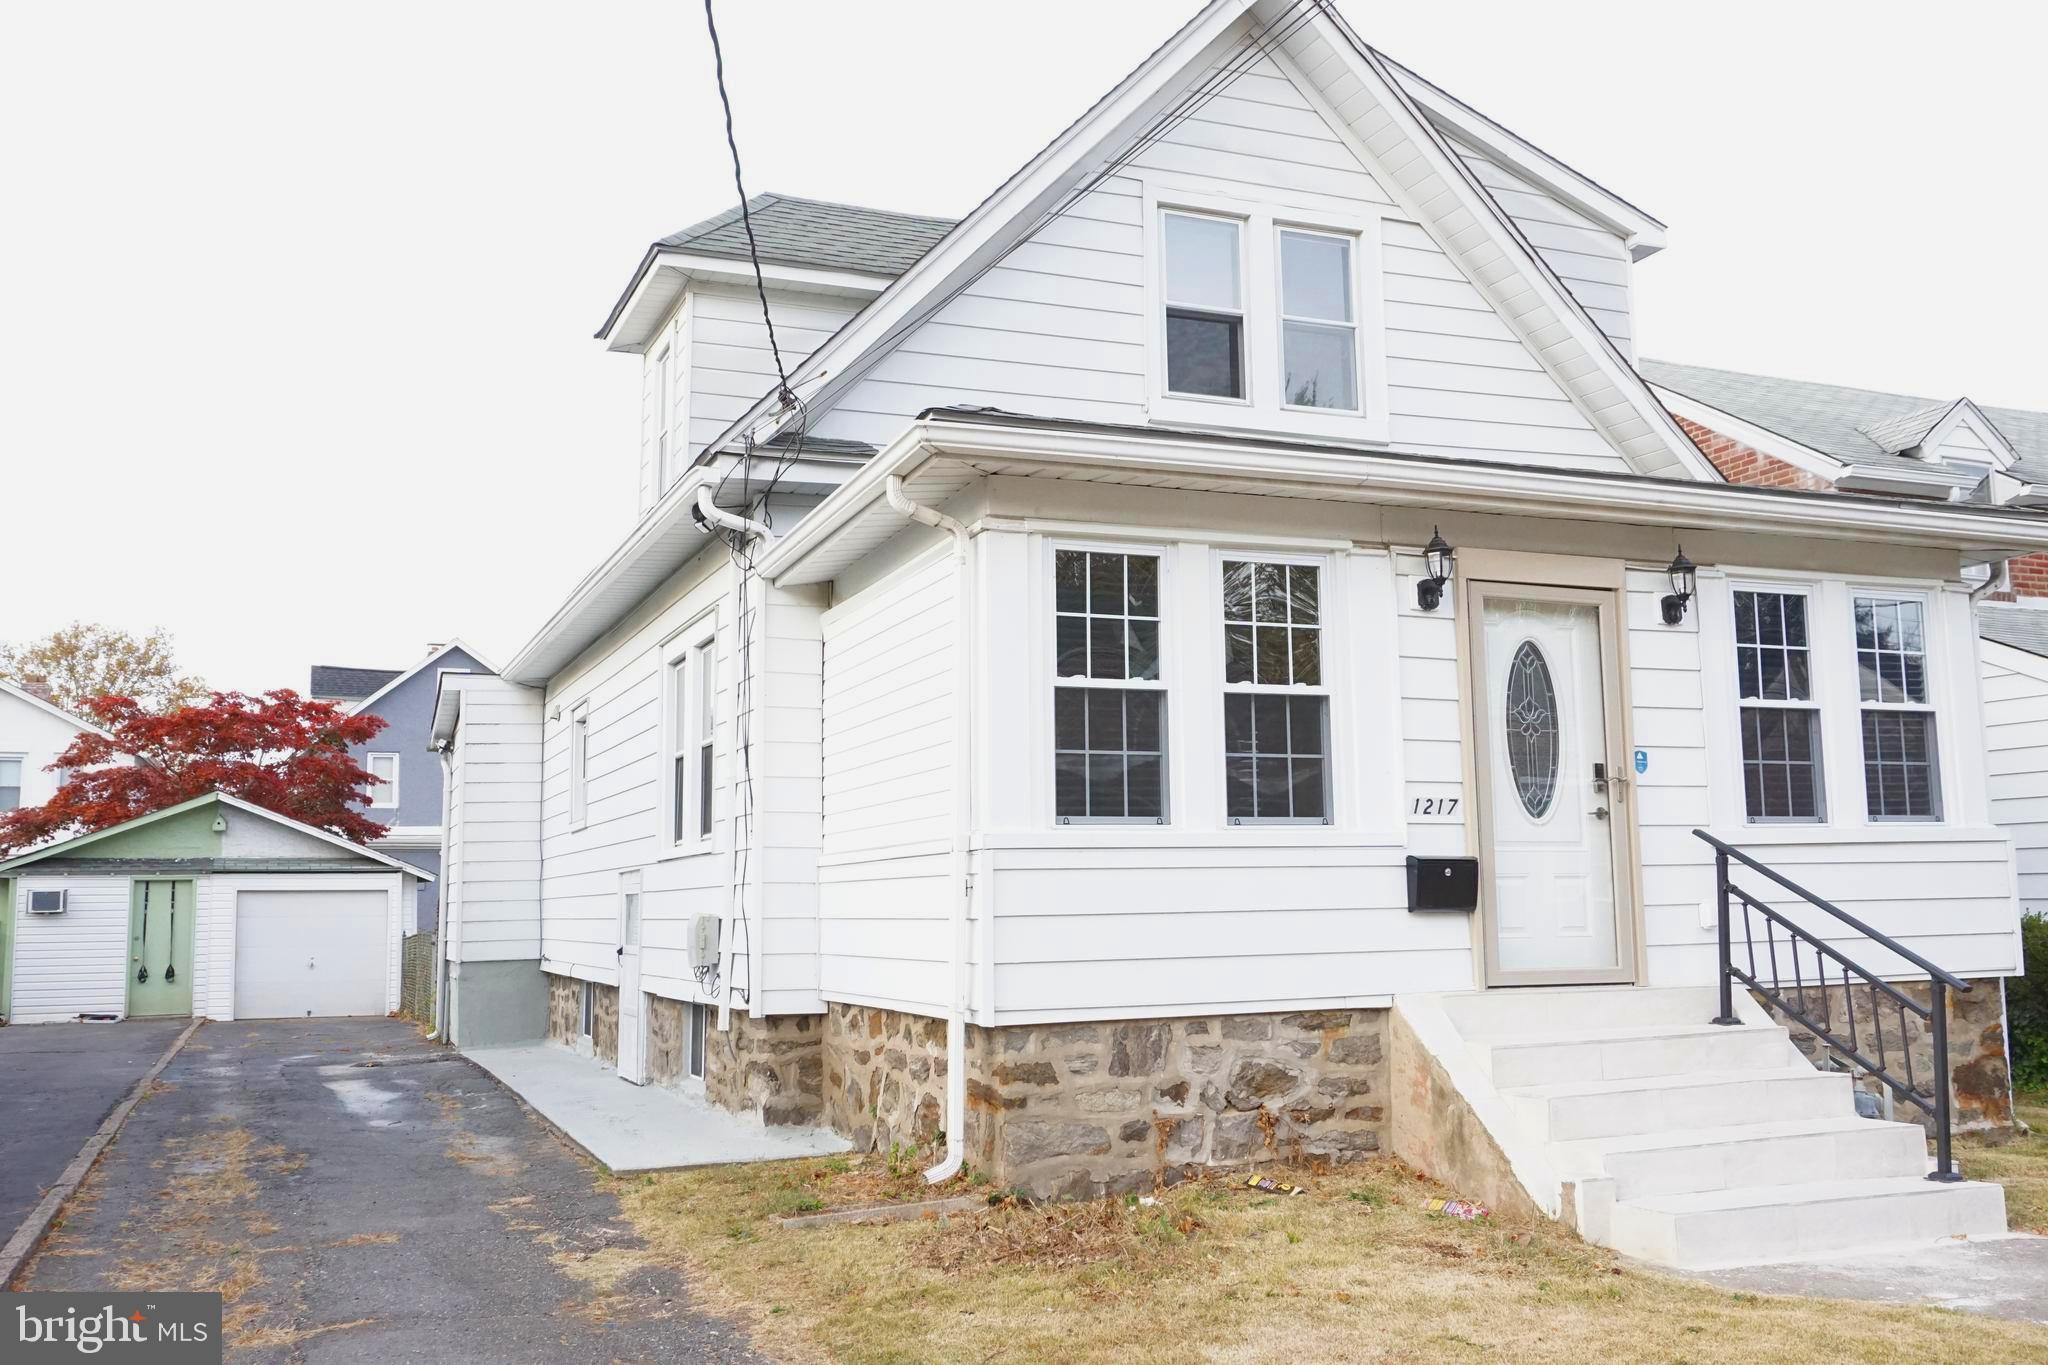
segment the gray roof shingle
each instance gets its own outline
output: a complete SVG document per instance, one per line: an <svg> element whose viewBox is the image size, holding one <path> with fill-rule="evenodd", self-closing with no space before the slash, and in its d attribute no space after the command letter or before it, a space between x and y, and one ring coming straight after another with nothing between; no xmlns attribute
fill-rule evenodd
<svg viewBox="0 0 2048 1365"><path fill-rule="evenodd" d="M956 220L894 212L765 192L746 201L762 262L895 276L907 270L952 228ZM742 260L748 259L747 233L738 205L659 240L654 246Z"/></svg>
<svg viewBox="0 0 2048 1365"><path fill-rule="evenodd" d="M1919 458L1896 453L1901 437L1924 418L1919 435L1955 402L1648 359L1642 359L1637 368L1647 380L1848 463L1926 471L1935 468ZM1985 407L1981 410L2013 446L2018 458L2013 472L2031 482L2048 482L2048 412ZM1967 473L1958 473L1957 484L1975 483Z"/></svg>
<svg viewBox="0 0 2048 1365"><path fill-rule="evenodd" d="M357 700L370 696L387 683L400 676L403 670L372 669L314 665L310 667L309 695L318 698Z"/></svg>
<svg viewBox="0 0 2048 1365"><path fill-rule="evenodd" d="M2048 659L2048 610L2009 606L1987 605L1979 608L1977 615L1979 633L1982 638Z"/></svg>

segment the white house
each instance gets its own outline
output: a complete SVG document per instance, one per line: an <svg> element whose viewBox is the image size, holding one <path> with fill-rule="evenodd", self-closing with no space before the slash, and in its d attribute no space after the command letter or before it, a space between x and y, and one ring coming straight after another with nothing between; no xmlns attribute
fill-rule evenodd
<svg viewBox="0 0 2048 1365"><path fill-rule="evenodd" d="M54 703L14 683L0 679L0 813L23 807L39 806L48 801L62 783L61 774L50 770L57 759L82 732L106 733L90 723L68 713Z"/></svg>
<svg viewBox="0 0 2048 1365"><path fill-rule="evenodd" d="M2003 1228L1996 1188L1930 1181L1919 1127L1857 1118L1847 1074L1815 1068L1744 989L1723 1004L1715 837L1733 848L1732 962L1768 989L1778 980L1746 952L1809 963L1804 1027L1848 1036L1841 1008L1890 989L1922 1013L1885 1023L1900 1115L1941 1110L1927 1029L2000 1011L1999 978L2020 969L2013 855L1987 801L1977 649L1963 565L2048 548L2048 519L2019 506L1729 486L1631 365L1630 277L1664 242L1657 220L1366 45L1327 5L1215 0L958 224L766 195L748 204L795 403L780 394L733 213L654 244L598 336L645 371L640 520L496 678L445 681L434 733L451 766L445 935L456 1040L540 1027L632 1080L687 1085L772 1121L827 1121L866 1145L930 1142L939 1178L968 1163L1041 1193L1134 1190L1201 1164L1393 1150L1495 1202L1535 1207L1634 1253L1681 1264Z"/></svg>
<svg viewBox="0 0 2048 1365"><path fill-rule="evenodd" d="M0 862L0 905L13 932L10 1024L91 1018L202 1016L215 1019L383 1015L398 1008L401 925L423 872L391 857L226 794L211 793L94 833L61 840Z"/></svg>

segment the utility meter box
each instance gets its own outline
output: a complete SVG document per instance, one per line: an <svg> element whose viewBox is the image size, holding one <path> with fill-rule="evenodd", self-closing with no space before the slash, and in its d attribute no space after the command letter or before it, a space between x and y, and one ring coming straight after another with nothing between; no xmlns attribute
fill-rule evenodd
<svg viewBox="0 0 2048 1365"><path fill-rule="evenodd" d="M719 962L721 918L710 914L699 914L692 919L689 941L689 966L693 971L702 972L715 968Z"/></svg>

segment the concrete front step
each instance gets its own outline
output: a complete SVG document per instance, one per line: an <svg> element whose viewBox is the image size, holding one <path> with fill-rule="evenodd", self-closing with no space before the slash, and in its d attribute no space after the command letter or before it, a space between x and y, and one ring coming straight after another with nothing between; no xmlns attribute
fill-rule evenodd
<svg viewBox="0 0 2048 1365"><path fill-rule="evenodd" d="M2002 1187L1983 1183L1945 1184L1910 1175L1877 1179L1838 1180L1709 1191L1621 1201L1614 1205L1606 1244L1623 1253L1666 1265L1694 1269L1799 1259L1856 1249L2004 1234L2006 1228Z"/></svg>
<svg viewBox="0 0 2048 1365"><path fill-rule="evenodd" d="M1649 988L1622 986L1495 990L1443 997L1443 1007L1462 1038L1471 1043L1518 1040L1535 1032L1558 1035L1591 1033L1595 1031L1706 1024L1719 1014L1717 991L1710 987L1677 987Z"/></svg>
<svg viewBox="0 0 2048 1365"><path fill-rule="evenodd" d="M1821 1072L1801 1066L1568 1083L1500 1090L1532 1137L1544 1143L1567 1143L1605 1137L1724 1127L1744 1122L1773 1122L1854 1114L1850 1080L1846 1074Z"/></svg>
<svg viewBox="0 0 2048 1365"><path fill-rule="evenodd" d="M1581 1082L1783 1067L1802 1062L1783 1027L1767 1024L1715 1025L1708 1022L1581 1030L1565 1034L1545 1033L1478 1045L1481 1063L1501 1089Z"/></svg>
<svg viewBox="0 0 2048 1365"><path fill-rule="evenodd" d="M1613 1199L1626 1200L1736 1188L1756 1188L1837 1180L1922 1176L1928 1168L1925 1135L1918 1125L1867 1120L1846 1116L1623 1136L1555 1144L1551 1150L1563 1177L1579 1183L1601 1178L1611 1182Z"/></svg>

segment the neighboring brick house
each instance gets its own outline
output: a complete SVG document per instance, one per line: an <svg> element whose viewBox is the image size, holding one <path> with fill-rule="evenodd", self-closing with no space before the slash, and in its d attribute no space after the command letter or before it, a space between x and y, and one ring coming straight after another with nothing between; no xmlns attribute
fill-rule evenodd
<svg viewBox="0 0 2048 1365"><path fill-rule="evenodd" d="M390 826L386 835L372 846L438 877L443 848L443 786L441 764L429 745L434 698L443 673L492 674L496 670L460 641L432 645L428 654L410 668L393 670L313 665L310 670L308 694L317 699L341 702L353 713L378 715L387 721L387 728L367 744L352 746L351 754L377 778L368 815ZM402 926L407 933L434 930L437 920L437 882L424 878L419 886L415 915Z"/></svg>
<svg viewBox="0 0 2048 1365"><path fill-rule="evenodd" d="M2048 412L1980 406L1965 396L1942 400L1646 359L1638 367L1687 434L1728 482L1763 487L1874 493L2025 507L2048 506ZM2008 602L2048 597L2048 555L2034 554L1991 563L1982 572L1998 579L1981 599Z"/></svg>

